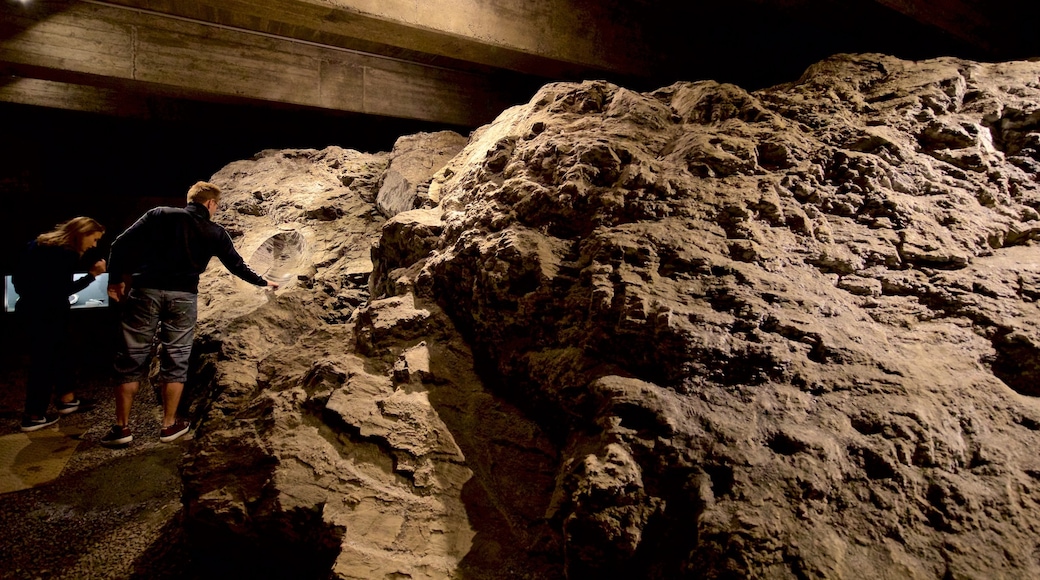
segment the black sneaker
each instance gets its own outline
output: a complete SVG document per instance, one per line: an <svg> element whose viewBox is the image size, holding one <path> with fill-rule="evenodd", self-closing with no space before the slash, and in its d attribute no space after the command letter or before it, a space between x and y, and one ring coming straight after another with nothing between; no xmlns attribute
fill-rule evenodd
<svg viewBox="0 0 1040 580"><path fill-rule="evenodd" d="M170 426L161 428L160 435L160 442L172 442L188 432L190 428L190 423L187 421L182 419L178 419Z"/></svg>
<svg viewBox="0 0 1040 580"><path fill-rule="evenodd" d="M115 447L129 444L133 440L133 436L128 426L113 425L110 431L100 441L101 445L108 447Z"/></svg>
<svg viewBox="0 0 1040 580"><path fill-rule="evenodd" d="M48 414L41 416L24 416L21 425L21 432L32 432L55 424L59 419L59 415Z"/></svg>
<svg viewBox="0 0 1040 580"><path fill-rule="evenodd" d="M75 399L72 401L67 403L59 401L55 403L55 407L58 413L62 415L69 414L76 412L80 408L81 402L79 399Z"/></svg>
<svg viewBox="0 0 1040 580"><path fill-rule="evenodd" d="M96 404L96 400L85 397L78 397L71 402L65 404L59 400L55 404L56 409L59 414L70 414L76 412L87 412L95 408Z"/></svg>

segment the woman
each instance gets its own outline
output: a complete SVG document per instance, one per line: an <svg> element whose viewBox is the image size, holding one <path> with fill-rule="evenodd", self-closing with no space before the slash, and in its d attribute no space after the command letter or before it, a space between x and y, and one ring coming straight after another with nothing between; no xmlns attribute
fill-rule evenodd
<svg viewBox="0 0 1040 580"><path fill-rule="evenodd" d="M68 414L76 411L81 404L72 388L68 362L69 349L68 328L71 295L85 288L107 269L105 261L100 259L90 267L88 275L74 281L73 274L79 270L83 254L97 245L105 230L102 225L90 217L76 217L58 225L54 230L40 235L28 245L12 281L19 296L16 309L27 326L30 342L30 361L25 410L20 430L27 432L44 428L56 422L59 416L47 413L53 388L63 393L55 404L58 414Z"/></svg>

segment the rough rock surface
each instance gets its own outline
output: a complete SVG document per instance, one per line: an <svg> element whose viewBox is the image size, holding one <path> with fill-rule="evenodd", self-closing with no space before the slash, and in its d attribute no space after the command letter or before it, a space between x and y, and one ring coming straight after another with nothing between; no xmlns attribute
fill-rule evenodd
<svg viewBox="0 0 1040 580"><path fill-rule="evenodd" d="M401 137L396 142L390 154L389 165L381 181L376 199L377 207L382 214L387 217L425 205L436 203L428 198L428 185L435 173L460 151L464 148L468 141L466 137L450 131L442 131L435 133L423 133Z"/></svg>
<svg viewBox="0 0 1040 580"><path fill-rule="evenodd" d="M215 268L204 277L198 369L200 430L194 458L184 469L188 518L200 546L306 576L350 578L593 578L1030 578L1040 576L1040 412L1038 378L1040 267L1040 62L979 63L950 59L910 62L879 55L840 55L812 66L798 81L754 93L712 82L681 83L642 95L607 83L553 84L473 134L467 146L434 176L427 197L439 204L383 219L372 203L389 157L341 150L270 152L229 166L215 176L232 208L225 217L245 255L284 231L305 241L292 279L274 294L248 288Z"/></svg>

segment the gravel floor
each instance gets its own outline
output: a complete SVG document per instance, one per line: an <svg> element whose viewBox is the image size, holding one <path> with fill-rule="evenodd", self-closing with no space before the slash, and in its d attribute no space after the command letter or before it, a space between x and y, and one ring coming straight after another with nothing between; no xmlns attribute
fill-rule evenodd
<svg viewBox="0 0 1040 580"><path fill-rule="evenodd" d="M193 569L181 525L181 483L179 468L192 433L169 445L158 442L160 409L153 391L145 386L135 401L131 425L135 438L127 448L114 450L103 447L98 442L111 425L114 412L113 386L104 363L78 368L78 394L96 400L96 407L63 417L59 423L74 431L83 431L77 449L57 479L33 488L0 494L0 579L68 578L73 579L174 578L199 578ZM0 435L18 432L24 397L26 359L22 354L6 352L0 362Z"/></svg>

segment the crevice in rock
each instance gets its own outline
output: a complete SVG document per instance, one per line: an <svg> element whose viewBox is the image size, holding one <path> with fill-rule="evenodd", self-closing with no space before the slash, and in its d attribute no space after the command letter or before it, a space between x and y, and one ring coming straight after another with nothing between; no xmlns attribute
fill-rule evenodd
<svg viewBox="0 0 1040 580"><path fill-rule="evenodd" d="M983 118L983 122L992 136L993 144L997 149L1010 157L1022 156L1027 157L1040 161L1040 108L1030 111L1008 106L998 115L990 115Z"/></svg>
<svg viewBox="0 0 1040 580"><path fill-rule="evenodd" d="M994 334L992 341L993 346L996 352L989 364L994 374L1013 390L1023 395L1035 397L1040 397L1040 348L1024 333L1002 329Z"/></svg>

